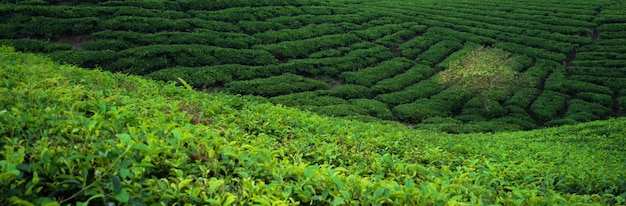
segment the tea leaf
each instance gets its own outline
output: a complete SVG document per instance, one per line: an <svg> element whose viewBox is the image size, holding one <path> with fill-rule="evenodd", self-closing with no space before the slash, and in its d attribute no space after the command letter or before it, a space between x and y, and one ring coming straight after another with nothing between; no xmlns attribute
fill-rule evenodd
<svg viewBox="0 0 626 206"><path fill-rule="evenodd" d="M111 175L111 180L114 190L113 188L113 193L116 194L120 193L121 189L121 181L119 176L115 175Z"/></svg>
<svg viewBox="0 0 626 206"><path fill-rule="evenodd" d="M123 133L125 134L116 134L116 138L117 137L119 138L121 143L126 145L130 145L131 143L131 136L129 134Z"/></svg>
<svg viewBox="0 0 626 206"><path fill-rule="evenodd" d="M115 199L123 203L128 203L128 202L130 199L130 195L127 191L126 189L122 189L121 191L114 196Z"/></svg>

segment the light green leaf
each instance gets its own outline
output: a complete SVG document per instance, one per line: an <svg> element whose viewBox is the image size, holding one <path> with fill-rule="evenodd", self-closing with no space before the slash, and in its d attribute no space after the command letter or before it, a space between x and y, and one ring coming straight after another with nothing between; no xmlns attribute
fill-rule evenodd
<svg viewBox="0 0 626 206"><path fill-rule="evenodd" d="M182 131L179 130L179 129L176 129L172 130L172 132L175 138L178 139L182 138L183 134Z"/></svg>
<svg viewBox="0 0 626 206"><path fill-rule="evenodd" d="M216 191L218 187L222 186L224 184L224 180L220 179L210 184L209 191L214 192Z"/></svg>
<svg viewBox="0 0 626 206"><path fill-rule="evenodd" d="M191 183L194 180L192 179L186 179L184 180L183 180L178 184L177 189L180 190L181 190Z"/></svg>
<svg viewBox="0 0 626 206"><path fill-rule="evenodd" d="M131 138L129 134L123 133L125 134L116 134L116 138L117 137L120 139L121 143L129 145L131 142Z"/></svg>
<svg viewBox="0 0 626 206"><path fill-rule="evenodd" d="M187 90L193 91L193 89L186 81L181 78L177 78L184 86Z"/></svg>
<svg viewBox="0 0 626 206"><path fill-rule="evenodd" d="M129 201L130 197L129 193L125 190L127 189L122 189L119 193L114 196L115 199L121 202L126 203Z"/></svg>

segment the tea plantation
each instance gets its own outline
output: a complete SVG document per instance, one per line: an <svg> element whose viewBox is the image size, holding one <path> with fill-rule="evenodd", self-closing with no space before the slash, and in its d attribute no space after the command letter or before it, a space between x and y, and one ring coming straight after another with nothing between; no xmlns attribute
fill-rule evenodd
<svg viewBox="0 0 626 206"><path fill-rule="evenodd" d="M113 0L0 0L0 205L432 205L626 205L626 109L626 1L535 1L267 0ZM513 88L489 97L488 102L440 82L440 74L452 62L482 46L503 49L516 57L512 68L522 76Z"/></svg>
<svg viewBox="0 0 626 206"><path fill-rule="evenodd" d="M307 0L244 0L222 1L209 0L75 1L41 0L15 1L3 0L0 9L0 44L12 46L19 51L47 53L54 60L84 67L145 76L156 80L175 81L181 77L194 88L205 91L260 96L272 103L295 107L324 115L345 117L365 121L396 121L420 127L455 133L488 132L525 130L599 120L622 116L626 108L626 11L626 4L622 1L519 1L511 2L489 1L398 1L345 0L335 1ZM518 61L514 69L524 75L524 84L509 92L494 96L486 103L492 111L484 112L479 99L471 95L461 94L453 87L444 87L437 83L438 73L447 68L448 62L481 45L503 49L517 56Z"/></svg>
<svg viewBox="0 0 626 206"><path fill-rule="evenodd" d="M37 55L19 53L4 45L0 50L0 189L0 205L299 205L494 205L625 205L626 198L626 119L620 118L531 131L488 134L478 133L453 135L439 132L410 129L399 123L364 123L353 120L325 117L291 108L259 102L256 98L192 91L188 84L162 83L124 74L87 70L54 62Z"/></svg>

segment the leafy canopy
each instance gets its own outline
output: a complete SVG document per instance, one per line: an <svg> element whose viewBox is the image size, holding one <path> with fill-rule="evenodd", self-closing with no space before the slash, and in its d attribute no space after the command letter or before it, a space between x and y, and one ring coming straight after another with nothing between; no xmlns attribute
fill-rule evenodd
<svg viewBox="0 0 626 206"><path fill-rule="evenodd" d="M509 53L500 49L481 46L469 52L464 56L456 60L451 61L447 70L440 73L440 83L450 86L453 85L458 85L462 92L466 92L480 97L483 103L485 110L489 113L489 108L487 103L490 97L499 92L506 92L513 86L516 81L518 74L513 65L515 58Z"/></svg>

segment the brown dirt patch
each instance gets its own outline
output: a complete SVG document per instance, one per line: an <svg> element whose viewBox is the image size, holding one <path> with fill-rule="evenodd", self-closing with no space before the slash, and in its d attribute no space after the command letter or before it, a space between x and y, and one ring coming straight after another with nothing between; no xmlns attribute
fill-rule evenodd
<svg viewBox="0 0 626 206"><path fill-rule="evenodd" d="M82 45L87 42L93 40L91 36L89 35L78 35L74 36L62 36L56 41L62 43L66 43L70 44L77 50L82 50Z"/></svg>

